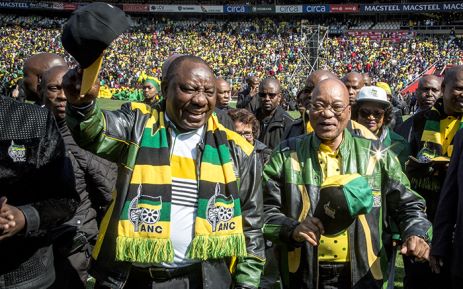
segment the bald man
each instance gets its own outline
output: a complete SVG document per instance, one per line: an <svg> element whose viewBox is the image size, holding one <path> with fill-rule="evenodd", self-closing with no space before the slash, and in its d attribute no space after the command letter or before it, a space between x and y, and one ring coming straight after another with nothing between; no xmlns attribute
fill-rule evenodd
<svg viewBox="0 0 463 289"><path fill-rule="evenodd" d="M416 91L417 110L415 113L426 110L430 109L434 104L442 95L441 87L442 83L442 78L435 75L426 75L421 77L418 83L418 87Z"/></svg>
<svg viewBox="0 0 463 289"><path fill-rule="evenodd" d="M286 129L289 129L293 121L290 115L280 106L281 98L281 92L280 83L276 78L267 77L260 83L258 97L260 98L261 106L256 113L256 117L259 121L260 125L260 134L258 140L260 141L272 149L276 147L279 144Z"/></svg>
<svg viewBox="0 0 463 289"><path fill-rule="evenodd" d="M386 269L392 252L391 248L386 248L382 241L385 237L381 228L389 226L391 219L401 225L401 232L404 239L401 253L415 256L419 259L427 259L429 254L429 246L426 242L430 225L425 213L425 204L422 198L410 190L406 177L403 173L397 157L389 151L385 151L381 158L374 158L374 142L361 138L355 137L346 129L351 115L351 108L346 87L339 79L328 79L320 82L313 91L309 109L310 121L315 133L307 134L284 141L274 151L271 158L264 169L264 236L281 246L281 262L280 270L284 288L368 288L379 289L387 285L388 273ZM313 215L319 199L321 184L329 177L343 178L353 174L375 177L368 179L368 183L374 190L375 200L370 212L356 217L352 224L335 236L324 236L324 224ZM335 220L339 209L331 209L329 204L325 204ZM372 252L383 252L374 261L370 259ZM376 166L368 165L374 159Z"/></svg>
<svg viewBox="0 0 463 289"><path fill-rule="evenodd" d="M431 109L419 112L411 117L411 127L407 130L400 131L406 139L410 141L411 154L419 162L409 161L406 168L412 187L426 199L427 210L430 220L434 220L436 210L444 181L446 177L449 160L452 156L454 148L454 137L462 127L463 111L463 96L462 92L463 82L463 66L459 65L446 70L441 86L443 96L436 101ZM440 274L433 274L426 265L414 263L404 258L407 286L411 288L452 288L449 284L450 277L444 272L449 271L444 267Z"/></svg>
<svg viewBox="0 0 463 289"><path fill-rule="evenodd" d="M133 167L121 165L114 208L122 208L126 202L142 204L142 197L158 201L147 210L165 218L165 222L157 218L151 220L141 217L142 206L137 213L129 213L136 208L127 208L126 238L119 234L126 234L117 228L121 225L118 212L107 211L109 223L107 230L101 233L93 253L95 260L93 270L98 288L173 288L177 289L222 288L257 288L262 267L265 261L262 233L262 219L261 168L252 145L235 133L220 126L213 114L216 100L215 77L212 70L203 59L189 55L179 57L172 62L161 85L164 98L162 105L153 108L139 103L124 104L119 111L101 111L93 101L96 95L80 96L76 88L78 76L70 73L69 78L64 79L68 105L67 119L76 136L80 137L80 144L86 144L102 155ZM137 174L127 174L128 170L138 171L140 167L149 167L151 171L141 176L144 181L148 177L159 179L151 170L162 167L168 170L169 177L156 185L145 181L134 190ZM217 212L221 196L228 201L235 200L234 204L227 203L227 207L239 221L231 218L218 220L212 211ZM198 203L207 191L212 197L204 197L206 204L210 198L217 198L215 205L204 206L204 220L199 219L203 209ZM233 256L239 256L233 276L227 268L227 260ZM150 246L156 244L164 249L151 251ZM205 187L205 182L214 187L211 191ZM133 154L128 146L138 146ZM108 125L103 130L103 123ZM127 197L134 201L126 201Z"/></svg>
<svg viewBox="0 0 463 289"><path fill-rule="evenodd" d="M97 216L101 217L112 198L112 190L115 185L117 168L115 164L109 162L77 146L65 121L66 98L62 86L62 79L68 70L68 66L56 66L43 73L39 89L39 93L45 106L52 112L56 120L69 156L72 161L72 167L75 175L76 189L80 196L79 206L72 219L53 231L58 237L54 239L54 259L56 274L55 284L50 288L60 288L81 289L86 288L90 258L89 253L92 249L98 233Z"/></svg>
<svg viewBox="0 0 463 289"><path fill-rule="evenodd" d="M417 114L423 111L429 110L442 95L442 78L434 75L425 75L419 79L418 87L415 93L416 101L416 110L414 114ZM395 127L396 132L401 135L405 138L410 142L411 138L411 134L413 122L413 118L409 117L407 120Z"/></svg>
<svg viewBox="0 0 463 289"><path fill-rule="evenodd" d="M339 79L336 75L331 72L327 70L317 70L310 74L306 81L304 88L301 95L299 97L300 100L299 103L304 106L306 113L308 110L310 105L311 97L314 87L324 80L329 79ZM313 129L309 121L309 117L308 113L301 114L301 118L294 121L292 125L285 131L283 135L283 139L287 139L293 137L298 136L305 133L309 133L313 131ZM347 127L352 134L374 140L376 139L376 136L372 133L364 126L352 120L349 120Z"/></svg>
<svg viewBox="0 0 463 289"><path fill-rule="evenodd" d="M362 74L364 83L365 86L371 86L372 84L372 80L369 74L370 73L364 73Z"/></svg>
<svg viewBox="0 0 463 289"><path fill-rule="evenodd" d="M348 90L350 103L352 105L356 100L358 94L361 88L365 86L364 77L361 73L355 72L348 72L342 79Z"/></svg>
<svg viewBox="0 0 463 289"><path fill-rule="evenodd" d="M229 83L221 77L217 77L215 82L217 99L216 104L214 111L218 118L220 123L225 127L231 130L235 130L234 122L228 114L228 108L229 110L228 104L230 100L231 94L231 89Z"/></svg>
<svg viewBox="0 0 463 289"><path fill-rule="evenodd" d="M229 110L229 104L231 97L231 89L230 85L226 80L219 76L216 80L216 88L217 98L216 107L220 109L225 111Z"/></svg>
<svg viewBox="0 0 463 289"><path fill-rule="evenodd" d="M23 69L24 76L23 81L23 87L26 99L34 102L37 104L41 105L42 101L39 95L38 90L38 86L41 75L46 71L51 68L57 66L65 66L67 65L63 57L57 54L51 53L40 53L31 56L25 61Z"/></svg>

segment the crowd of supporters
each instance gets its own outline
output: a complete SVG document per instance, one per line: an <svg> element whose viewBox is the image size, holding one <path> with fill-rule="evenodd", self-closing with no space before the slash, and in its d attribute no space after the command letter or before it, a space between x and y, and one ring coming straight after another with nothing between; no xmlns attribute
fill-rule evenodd
<svg viewBox="0 0 463 289"><path fill-rule="evenodd" d="M0 16L0 83L6 88L17 85L34 105L19 103L0 94L0 147L3 152L0 171L14 173L0 175L0 213L0 241L5 247L0 256L9 262L0 271L7 289L28 281L28 287L85 288L91 279L96 288L196 288L211 287L232 288L313 288L386 288L393 279L396 250L403 255L406 288L460 288L463 276L460 253L462 219L456 201L463 191L457 180L461 180L463 112L463 65L463 61L462 42L452 35L430 37L382 32L351 36L344 34L322 38L319 52L307 43L306 21L273 19L168 19L132 18L131 28L107 49L100 78L102 87L132 90L143 85L140 98L124 104L118 111L101 110L95 98L102 95L92 80L83 92L82 69L69 69L65 64L77 64L63 49L61 35L66 48L93 49L99 45L81 44L87 39L75 31L85 25L69 20L61 34L63 18ZM397 92L418 78L415 113L404 118L409 111ZM285 111L285 90L297 95L298 120ZM102 2L93 7L108 18L115 20L117 9ZM28 272L25 263L49 258L45 270ZM245 79L249 85L238 93L237 110L229 106L230 92L240 90ZM446 66L445 77L421 74L430 68ZM309 71L303 61L316 58L321 69ZM237 259L234 272L227 270L231 256ZM119 21L95 31L115 30ZM128 19L119 11L124 30L129 27ZM98 159L86 149L107 159ZM104 212L100 234L97 228ZM340 199L344 204L331 208ZM296 245L298 250L286 251Z"/></svg>
<svg viewBox="0 0 463 289"><path fill-rule="evenodd" d="M102 84L114 89L126 87L135 87L140 75L148 75L159 78L162 61L173 53L197 55L209 62L217 75L232 83L234 92L238 91L248 76L254 75L261 79L266 76L275 76L282 84L283 91L294 94L309 71L305 56L309 56L310 48L302 31L300 19L251 18L247 19L217 18L208 19L190 18L184 20L165 18L133 17L131 30L116 41L107 53L101 77ZM386 35L377 40L367 37L352 37L346 36L326 37L320 55L320 67L328 69L341 76L352 70L370 73L374 80L387 82L395 89L400 90L433 64L458 64L461 59L461 42L450 36L444 36L429 38L413 37L396 40ZM66 55L60 40L61 27L66 19L56 17L1 15L0 20L0 46L3 51L0 57L0 85L7 89L13 87L22 74L23 59L30 55L40 52L52 52L65 55L66 60L71 62L71 57Z"/></svg>
<svg viewBox="0 0 463 289"><path fill-rule="evenodd" d="M327 38L324 43L324 49L321 54L322 63L322 67L334 72L339 75L344 75L351 71L367 72L372 76L374 81L384 81L390 84L394 91L399 91L407 86L410 82L418 77L432 65L441 66L447 64L461 64L461 60L463 56L461 49L462 45L461 41L445 37L431 37L427 38L415 37L401 41L395 41L390 37L386 37L380 40L375 40L368 37L349 36L347 37Z"/></svg>

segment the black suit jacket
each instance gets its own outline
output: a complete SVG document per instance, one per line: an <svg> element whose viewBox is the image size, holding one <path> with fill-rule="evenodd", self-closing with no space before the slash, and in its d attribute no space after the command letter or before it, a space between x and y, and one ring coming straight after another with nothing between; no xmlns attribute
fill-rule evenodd
<svg viewBox="0 0 463 289"><path fill-rule="evenodd" d="M434 221L433 232L433 237L431 253L433 255L443 257L445 263L451 262L451 268L452 274L462 276L463 274L463 130L460 130L455 137L454 142L454 148L444 184L440 196Z"/></svg>

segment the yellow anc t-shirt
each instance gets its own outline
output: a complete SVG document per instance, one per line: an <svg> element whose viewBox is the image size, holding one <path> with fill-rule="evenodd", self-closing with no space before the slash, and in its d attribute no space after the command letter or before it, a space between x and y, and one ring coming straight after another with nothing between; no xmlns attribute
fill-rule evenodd
<svg viewBox="0 0 463 289"><path fill-rule="evenodd" d="M453 149L453 145L451 145L451 143L460 126L460 120L452 116L448 116L447 118L440 120L440 130L442 138L442 147L443 155L450 157L452 155Z"/></svg>
<svg viewBox="0 0 463 289"><path fill-rule="evenodd" d="M328 237L322 235L318 249L318 257L320 262L349 262L349 247L347 230L345 230L335 237ZM328 146L321 144L318 153L318 157L323 176L323 180L329 177L341 174L342 162L342 158L338 151L333 152Z"/></svg>

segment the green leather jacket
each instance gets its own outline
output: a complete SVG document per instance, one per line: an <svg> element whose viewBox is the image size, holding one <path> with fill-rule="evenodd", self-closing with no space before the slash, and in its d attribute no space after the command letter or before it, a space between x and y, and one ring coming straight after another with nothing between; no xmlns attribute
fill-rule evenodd
<svg viewBox="0 0 463 289"><path fill-rule="evenodd" d="M392 221L398 224L403 240L412 235L420 236L428 240L431 238L431 223L426 219L424 199L410 189L409 182L402 170L396 155L388 151L375 154L377 143L358 137L353 137L345 128L343 141L339 148L342 159L341 174L358 173L366 177L373 190L374 200L373 210L366 215L360 215L348 229L352 288L382 288L387 282L389 271L388 261L392 255L390 235L385 233L391 230ZM264 237L280 245L279 263L284 288L318 288L318 264L316 250L307 243L296 243L291 236L294 229L307 215L311 216L318 201L320 185L323 179L318 159L320 140L312 133L287 140L274 150L270 160L264 168Z"/></svg>
<svg viewBox="0 0 463 289"><path fill-rule="evenodd" d="M67 123L77 143L82 147L118 164L119 168L116 190L113 200L101 224L99 237L92 255L93 259L90 273L94 276L99 284L113 288L122 288L127 280L131 265L129 262L115 262L115 242L117 235L117 226L132 174L132 169L135 163L138 147L144 128L152 109L165 110L165 101L152 108L142 103L125 103L120 110L112 111L100 110L96 104L81 111L68 105L67 110ZM239 179L239 190L243 219L243 228L246 239L248 257L237 259L234 274L230 273L227 260L221 259L203 261L203 288L220 289L229 289L233 283L235 287L246 288L257 288L265 260L264 251L264 241L262 233L263 217L261 182L262 169L255 152L243 149L243 145L250 146L245 140L240 138L229 138L229 147L234 165L234 169ZM200 143L197 150L201 153L204 145ZM226 129L227 134L235 134Z"/></svg>

